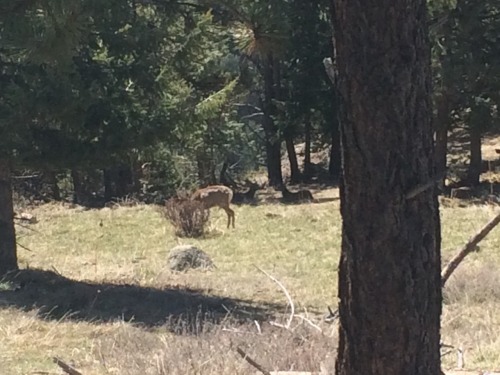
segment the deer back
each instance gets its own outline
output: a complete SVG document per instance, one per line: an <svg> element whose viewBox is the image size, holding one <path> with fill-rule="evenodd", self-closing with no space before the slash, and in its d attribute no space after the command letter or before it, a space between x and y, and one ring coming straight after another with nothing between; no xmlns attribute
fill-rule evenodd
<svg viewBox="0 0 500 375"><path fill-rule="evenodd" d="M218 206L223 207L228 207L233 197L233 193L231 189L225 186L219 185L213 185L205 188L199 189L192 195L191 200L197 200L203 202L204 206L207 208Z"/></svg>

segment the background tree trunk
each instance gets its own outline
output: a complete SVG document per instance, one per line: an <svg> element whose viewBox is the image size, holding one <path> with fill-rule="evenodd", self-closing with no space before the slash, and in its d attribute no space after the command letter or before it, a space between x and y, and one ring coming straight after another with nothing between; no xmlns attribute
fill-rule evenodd
<svg viewBox="0 0 500 375"><path fill-rule="evenodd" d="M43 173L45 183L49 184L51 194L51 198L58 201L61 200L60 189L59 190L57 175L55 171L51 169L45 169Z"/></svg>
<svg viewBox="0 0 500 375"><path fill-rule="evenodd" d="M285 140L290 167L290 174L291 172L290 178L292 182L299 182L302 176L300 171L295 150L295 146L293 141L293 137L287 133L285 136Z"/></svg>
<svg viewBox="0 0 500 375"><path fill-rule="evenodd" d="M280 143L268 141L266 139L266 162L268 174L269 185L273 187L278 187L282 185L283 181L281 165L281 147Z"/></svg>
<svg viewBox="0 0 500 375"><path fill-rule="evenodd" d="M262 104L263 112L263 125L266 143L266 162L268 174L269 185L275 187L281 186L283 182L281 166L281 139L276 125L274 122L272 117L275 113L275 109L272 101L275 96L275 78L276 72L274 66L275 62L272 55L268 55L263 62L264 94L264 99Z"/></svg>
<svg viewBox="0 0 500 375"><path fill-rule="evenodd" d="M480 130L477 126L473 126L469 129L470 139L470 163L468 168L467 179L467 183L472 186L476 186L479 185L482 166L482 154L481 149L482 135Z"/></svg>
<svg viewBox="0 0 500 375"><path fill-rule="evenodd" d="M9 271L16 270L18 267L17 263L16 240L16 236L14 223L13 202L9 160L5 159L0 159L0 276Z"/></svg>
<svg viewBox="0 0 500 375"><path fill-rule="evenodd" d="M305 120L305 129L304 134L305 138L304 161L303 178L308 181L312 178L312 174L311 155L311 127L312 129L311 122L309 115Z"/></svg>
<svg viewBox="0 0 500 375"><path fill-rule="evenodd" d="M90 195L85 176L85 172L75 169L71 169L71 175L73 183L73 203L83 205L88 205L90 202Z"/></svg>
<svg viewBox="0 0 500 375"><path fill-rule="evenodd" d="M426 22L426 4L424 0L366 2L361 0L335 0L335 37L343 111L341 130L343 167L341 189L341 210L343 221L342 250L339 272L340 341L336 369L338 375L424 375L440 373L440 317L442 300L440 278L440 223L436 188L431 188L409 200L404 196L415 187L431 180L435 173L430 96L430 55Z"/></svg>

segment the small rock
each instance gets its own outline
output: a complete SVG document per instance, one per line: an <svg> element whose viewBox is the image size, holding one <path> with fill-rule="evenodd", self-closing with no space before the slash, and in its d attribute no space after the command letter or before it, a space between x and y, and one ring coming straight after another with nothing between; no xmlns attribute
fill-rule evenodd
<svg viewBox="0 0 500 375"><path fill-rule="evenodd" d="M191 268L195 268L210 269L214 268L215 266L209 256L203 251L199 249L192 245L180 245L171 249L169 255L168 260L169 264L169 268L174 271L186 271Z"/></svg>

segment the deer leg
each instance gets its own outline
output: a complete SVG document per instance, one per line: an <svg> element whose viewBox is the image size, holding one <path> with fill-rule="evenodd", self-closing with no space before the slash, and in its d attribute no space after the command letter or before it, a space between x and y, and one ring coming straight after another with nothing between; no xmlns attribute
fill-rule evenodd
<svg viewBox="0 0 500 375"><path fill-rule="evenodd" d="M235 214L233 210L228 207L225 207L224 209L226 212L228 217L228 221L227 228L230 228L231 222L232 222L233 229L235 226Z"/></svg>

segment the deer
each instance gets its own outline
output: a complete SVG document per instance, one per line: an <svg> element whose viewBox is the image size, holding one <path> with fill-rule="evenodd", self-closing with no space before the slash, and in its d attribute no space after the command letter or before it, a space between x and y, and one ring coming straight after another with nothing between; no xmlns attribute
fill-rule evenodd
<svg viewBox="0 0 500 375"><path fill-rule="evenodd" d="M283 203L294 203L309 202L313 202L314 200L312 193L308 190L302 189L297 192L291 192L287 189L285 185L282 185L280 188L283 197L282 200Z"/></svg>
<svg viewBox="0 0 500 375"><path fill-rule="evenodd" d="M230 203L233 198L233 191L229 188L225 186L221 185L212 185L197 190L191 195L190 199L201 202L203 204L204 208L208 210L213 207L219 207L223 209L226 213L228 217L228 221L227 228L230 228L231 221L233 229L235 226L235 215L234 211L230 207Z"/></svg>
<svg viewBox="0 0 500 375"><path fill-rule="evenodd" d="M243 193L244 192L234 192L232 202L236 204L247 203L251 203L255 201L255 193L259 190L263 188L263 185L260 185L247 179L245 181L246 184L249 188L249 190Z"/></svg>

